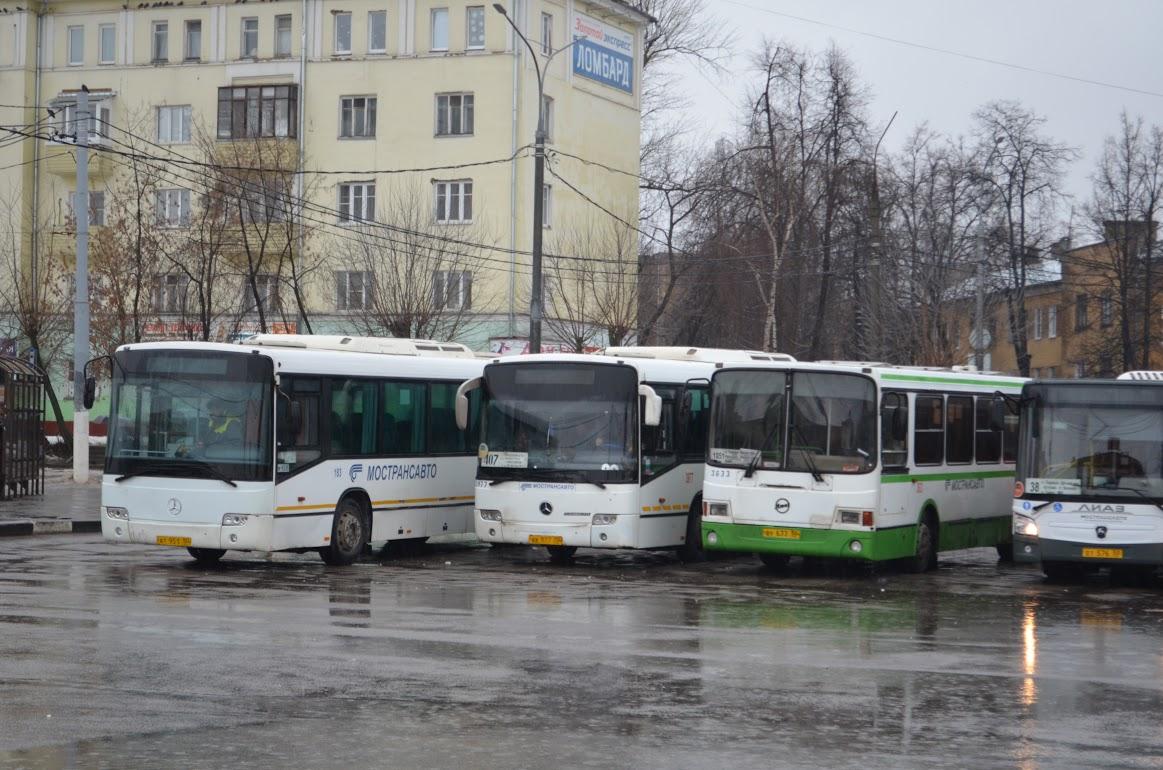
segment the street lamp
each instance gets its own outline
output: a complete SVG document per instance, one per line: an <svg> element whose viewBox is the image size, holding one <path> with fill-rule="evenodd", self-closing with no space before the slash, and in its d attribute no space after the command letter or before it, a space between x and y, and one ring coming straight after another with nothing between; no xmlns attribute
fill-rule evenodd
<svg viewBox="0 0 1163 770"><path fill-rule="evenodd" d="M535 137L534 195L533 210L532 261L532 281L530 306L529 347L531 352L541 352L542 309L542 266L544 203L543 192L546 131L544 109L544 69L538 58L534 47L500 3L494 3L492 7L504 18L529 51L536 72L538 91L537 109L538 115ZM574 45L578 39L545 56L545 67L558 54Z"/></svg>

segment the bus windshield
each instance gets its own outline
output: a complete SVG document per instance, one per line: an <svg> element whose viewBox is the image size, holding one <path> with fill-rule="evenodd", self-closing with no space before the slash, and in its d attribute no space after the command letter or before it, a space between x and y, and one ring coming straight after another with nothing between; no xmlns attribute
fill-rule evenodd
<svg viewBox="0 0 1163 770"><path fill-rule="evenodd" d="M1163 498L1163 386L1106 383L1101 385L1047 384L1027 387L1022 418L1026 446L1020 476L1024 477L1027 494L1097 498Z"/></svg>
<svg viewBox="0 0 1163 770"><path fill-rule="evenodd" d="M863 473L872 470L876 462L876 418L875 385L870 379L852 374L825 372L788 372L780 370L726 370L715 375L713 389L712 431L709 458L713 464L820 473Z"/></svg>
<svg viewBox="0 0 1163 770"><path fill-rule="evenodd" d="M273 432L272 426L273 368L268 357L246 353L183 350L145 349L116 352L106 466L107 474L197 477L214 477L236 481L272 480Z"/></svg>
<svg viewBox="0 0 1163 770"><path fill-rule="evenodd" d="M483 420L480 477L494 479L530 478L586 482L637 482L637 375L633 367L576 363L535 363L531 364L503 364L486 367L484 377L486 401Z"/></svg>

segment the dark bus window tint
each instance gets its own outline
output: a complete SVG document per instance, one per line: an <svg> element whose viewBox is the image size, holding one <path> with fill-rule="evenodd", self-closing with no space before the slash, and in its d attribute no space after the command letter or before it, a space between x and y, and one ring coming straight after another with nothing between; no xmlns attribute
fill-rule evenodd
<svg viewBox="0 0 1163 770"><path fill-rule="evenodd" d="M915 403L915 460L917 465L940 465L943 461L944 437L944 418L943 397L917 395Z"/></svg>
<svg viewBox="0 0 1163 770"><path fill-rule="evenodd" d="M884 393L881 412L882 456L882 464L886 467L903 467L908 465L908 404L907 395L903 393Z"/></svg>
<svg viewBox="0 0 1163 770"><path fill-rule="evenodd" d="M976 440L975 445L975 458L978 463L998 463L1001 457L1002 437L1002 431L993 425L993 418L994 404L998 400L994 397L978 396L976 400L975 425Z"/></svg>
<svg viewBox="0 0 1163 770"><path fill-rule="evenodd" d="M1003 431L1003 462L1012 463L1016 462L1019 423L1018 406L1016 402L1006 399L1006 406Z"/></svg>
<svg viewBox="0 0 1163 770"><path fill-rule="evenodd" d="M463 432L458 429L455 418L455 398L459 383L434 382L429 384L430 404L430 425L429 452L435 454L463 453L467 452L467 440L470 433Z"/></svg>
<svg viewBox="0 0 1163 770"><path fill-rule="evenodd" d="M289 473L320 458L322 454L319 432L321 381L316 378L283 378L282 391L288 398L279 397L277 419L280 426L289 426L289 404L293 402L299 404L301 419L299 430L293 435L284 428L280 427L280 438L284 440L279 444L278 473Z"/></svg>
<svg viewBox="0 0 1163 770"><path fill-rule="evenodd" d="M966 464L972 461L974 454L974 425L973 398L969 396L949 396L947 400L946 453L947 464Z"/></svg>
<svg viewBox="0 0 1163 770"><path fill-rule="evenodd" d="M376 437L375 422L377 411L378 386L375 382L362 380L333 378L331 384L331 455L371 455L376 453Z"/></svg>
<svg viewBox="0 0 1163 770"><path fill-rule="evenodd" d="M642 426L642 476L644 481L675 465L677 461L675 428L676 390L656 387L655 390L662 400L661 418L658 426Z"/></svg>
<svg viewBox="0 0 1163 770"><path fill-rule="evenodd" d="M710 393L708 387L688 388L685 396L687 400L686 407L685 422L682 433L682 453L684 457L697 459L701 460L704 456L709 426L710 406Z"/></svg>
<svg viewBox="0 0 1163 770"><path fill-rule="evenodd" d="M384 409L382 417L383 451L387 454L422 454L425 450L425 385L421 383L397 382L386 382L384 386Z"/></svg>

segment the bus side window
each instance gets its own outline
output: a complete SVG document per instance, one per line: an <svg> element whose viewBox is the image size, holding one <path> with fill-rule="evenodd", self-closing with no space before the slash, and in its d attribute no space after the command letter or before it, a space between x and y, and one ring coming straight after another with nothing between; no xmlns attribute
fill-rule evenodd
<svg viewBox="0 0 1163 770"><path fill-rule="evenodd" d="M384 387L382 434L383 453L391 455L416 455L425 453L426 420L427 412L426 387L424 383L414 382L385 382Z"/></svg>
<svg viewBox="0 0 1163 770"><path fill-rule="evenodd" d="M906 467L908 463L908 404L907 395L903 393L889 392L883 395L881 412L882 432L882 464L885 468L898 467Z"/></svg>
<svg viewBox="0 0 1163 770"><path fill-rule="evenodd" d="M686 403L685 408L685 423L682 438L682 453L683 457L701 461L704 457L709 426L710 398L709 389L703 388L688 388L685 392Z"/></svg>
<svg viewBox="0 0 1163 770"><path fill-rule="evenodd" d="M642 474L644 479L655 476L677 463L675 428L675 415L676 409L675 400L676 390L655 387L655 390L662 399L662 407L660 423L654 427L642 426Z"/></svg>
<svg viewBox="0 0 1163 770"><path fill-rule="evenodd" d="M377 383L365 380L336 378L331 380L331 455L372 455L376 452L375 429L375 416L377 412Z"/></svg>
<svg viewBox="0 0 1163 770"><path fill-rule="evenodd" d="M464 454L467 450L468 433L460 431L456 425L454 408L456 392L460 383L433 382L429 384L430 404L430 429L428 445L431 454ZM470 427L471 425L471 404L470 400Z"/></svg>
<svg viewBox="0 0 1163 770"><path fill-rule="evenodd" d="M289 473L299 468L314 462L322 456L319 428L321 382L318 378L284 377L281 389L290 399L300 405L301 422L298 432L289 438L289 443L279 446L278 469L279 474ZM288 418L288 399L280 397L278 401L278 424L283 425Z"/></svg>
<svg viewBox="0 0 1163 770"><path fill-rule="evenodd" d="M994 406L997 397L979 396L976 398L975 415L976 449L976 463L997 463L1001 460L1002 440L1002 428L993 424Z"/></svg>
<svg viewBox="0 0 1163 770"><path fill-rule="evenodd" d="M915 401L915 424L914 457L917 465L941 465L944 458L944 396L917 395Z"/></svg>
<svg viewBox="0 0 1163 770"><path fill-rule="evenodd" d="M948 464L968 464L974 460L974 427L973 398L969 396L949 396L947 400L946 451L946 460Z"/></svg>
<svg viewBox="0 0 1163 770"><path fill-rule="evenodd" d="M1006 406L1003 429L1003 462L1016 463L1019 421L1018 405L1014 400L1005 399Z"/></svg>

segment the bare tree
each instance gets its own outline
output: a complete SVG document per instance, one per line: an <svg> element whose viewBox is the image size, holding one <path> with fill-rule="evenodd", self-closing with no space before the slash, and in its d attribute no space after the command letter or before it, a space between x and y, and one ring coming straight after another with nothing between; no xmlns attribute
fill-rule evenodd
<svg viewBox="0 0 1163 770"><path fill-rule="evenodd" d="M1026 290L1030 265L1050 243L1056 208L1063 198L1061 185L1065 166L1077 157L1077 151L1044 135L1045 118L1014 101L995 101L984 106L974 113L975 131L981 157L982 180L989 186L992 199L990 216L1000 237L1002 253L998 256L1007 273L1006 299L1010 338L1021 375L1029 377L1030 369L1027 334Z"/></svg>
<svg viewBox="0 0 1163 770"><path fill-rule="evenodd" d="M493 305L494 298L474 280L491 267L490 249L485 245L492 240L481 222L480 212L461 211L458 218L474 222L448 223L435 221L430 191L420 182L402 182L388 188L377 199L376 221L355 221L333 237L334 251L344 269L336 273L341 309L359 310L352 320L370 334L386 333L396 337L451 340L470 332L480 315Z"/></svg>

